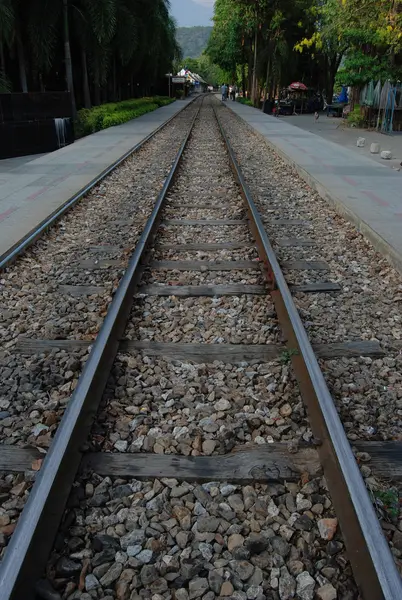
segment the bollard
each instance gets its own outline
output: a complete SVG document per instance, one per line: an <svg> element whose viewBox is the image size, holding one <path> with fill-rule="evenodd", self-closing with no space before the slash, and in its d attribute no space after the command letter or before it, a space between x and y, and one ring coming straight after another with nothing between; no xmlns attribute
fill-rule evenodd
<svg viewBox="0 0 402 600"><path fill-rule="evenodd" d="M380 144L378 143L372 143L370 148L370 152L374 154L376 154L380 153Z"/></svg>
<svg viewBox="0 0 402 600"><path fill-rule="evenodd" d="M392 152L390 151L382 151L380 157L384 160L388 160L392 159Z"/></svg>
<svg viewBox="0 0 402 600"><path fill-rule="evenodd" d="M360 136L357 140L357 147L359 147L361 148L365 146L366 140L365 138L361 137Z"/></svg>

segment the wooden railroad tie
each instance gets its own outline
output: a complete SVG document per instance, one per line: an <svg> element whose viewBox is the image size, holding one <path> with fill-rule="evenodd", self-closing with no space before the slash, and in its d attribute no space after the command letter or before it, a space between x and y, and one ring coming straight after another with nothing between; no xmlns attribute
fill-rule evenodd
<svg viewBox="0 0 402 600"><path fill-rule="evenodd" d="M130 340L121 340L118 352L124 353L139 352L148 356L160 356L173 360L191 361L200 363L219 361L230 363L248 362L261 363L277 359L287 350L286 346L272 344L254 345L230 344L212 344L170 343ZM328 360L345 357L350 358L363 356L376 357L384 357L385 353L378 342L361 340L347 343L313 344L313 348L318 358ZM36 354L47 353L57 350L71 351L83 349L93 345L94 341L76 340L57 340L20 338L14 348L18 352L25 354Z"/></svg>
<svg viewBox="0 0 402 600"><path fill-rule="evenodd" d="M204 456L163 455L151 453L90 453L83 455L82 468L91 470L102 476L111 476L141 479L147 479L167 477L183 481L226 481L242 484L255 482L284 481L297 481L303 472L313 477L320 475L322 470L317 450L313 447L300 446L296 452L290 452L286 443L269 443L262 445L241 446L229 454ZM371 456L368 464L378 478L397 482L402 481L402 442L358 441L352 443L357 452L365 452ZM0 471L13 473L31 470L35 461L43 459L44 455L35 448L23 448L2 444L0 448Z"/></svg>

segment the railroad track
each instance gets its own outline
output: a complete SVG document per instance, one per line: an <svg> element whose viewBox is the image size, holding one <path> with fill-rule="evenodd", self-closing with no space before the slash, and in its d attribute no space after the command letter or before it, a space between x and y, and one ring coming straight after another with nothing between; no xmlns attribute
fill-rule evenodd
<svg viewBox="0 0 402 600"><path fill-rule="evenodd" d="M154 596L181 598L214 597L265 598L268 592L282 597L330 598L337 584L316 573L301 550L304 563L288 543L294 537L303 545L319 548L316 558L326 556L322 547L331 542L337 528L334 555L345 545L355 580L364 600L402 598L401 580L316 358L381 354L378 344L359 342L311 346L267 234L224 131L209 100L203 106L179 152L115 294L96 341L78 340L22 339L18 344L23 353L92 348L89 357L29 496L3 560L1 575L3 598L32 598L36 583L46 572L67 598L78 584L83 589L136 599L136 589L149 587ZM0 458L3 471L25 472L42 456L32 449L3 448ZM328 280L294 286L292 292L336 293L340 286ZM358 593L344 558L345 579L339 572L340 592ZM61 532L68 542L52 548L67 504ZM288 269L320 268L295 262ZM109 504L124 511L116 518ZM270 437L274 423L282 429ZM46 594L46 583L40 582L41 595ZM323 473L331 495L326 497ZM228 174L227 156L235 177ZM290 362L299 387L292 381ZM311 424L299 400L299 390ZM294 226L281 220L277 227ZM197 198L188 194L201 189ZM207 172L214 185L204 179Z"/></svg>

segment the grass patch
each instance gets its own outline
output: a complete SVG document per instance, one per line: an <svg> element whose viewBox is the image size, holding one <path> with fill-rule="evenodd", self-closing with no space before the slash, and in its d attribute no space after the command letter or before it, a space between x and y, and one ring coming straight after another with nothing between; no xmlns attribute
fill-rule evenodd
<svg viewBox="0 0 402 600"><path fill-rule="evenodd" d="M109 103L94 107L90 109L81 109L78 114L75 124L75 130L76 138L82 137L110 127L122 124L128 121L139 117L160 107L171 103L175 100L160 96L126 100L118 103Z"/></svg>

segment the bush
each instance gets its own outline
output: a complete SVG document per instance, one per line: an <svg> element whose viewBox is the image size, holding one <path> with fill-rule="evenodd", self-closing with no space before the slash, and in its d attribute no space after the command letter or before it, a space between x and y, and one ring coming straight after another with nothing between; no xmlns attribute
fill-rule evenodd
<svg viewBox="0 0 402 600"><path fill-rule="evenodd" d="M78 112L78 116L75 125L76 138L82 137L107 128L113 126L119 125L143 115L165 105L169 104L175 100L165 97L155 96L157 97L133 99L127 100L117 103L109 103L88 109L82 109Z"/></svg>
<svg viewBox="0 0 402 600"><path fill-rule="evenodd" d="M365 117L361 113L360 105L355 105L353 111L350 112L347 118L347 123L349 126L360 127L364 126Z"/></svg>
<svg viewBox="0 0 402 600"><path fill-rule="evenodd" d="M251 100L247 98L242 97L238 97L237 100L239 103L244 104L249 106L253 106L253 104Z"/></svg>

